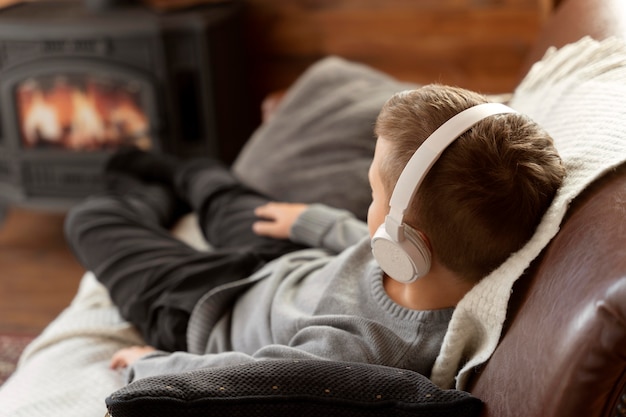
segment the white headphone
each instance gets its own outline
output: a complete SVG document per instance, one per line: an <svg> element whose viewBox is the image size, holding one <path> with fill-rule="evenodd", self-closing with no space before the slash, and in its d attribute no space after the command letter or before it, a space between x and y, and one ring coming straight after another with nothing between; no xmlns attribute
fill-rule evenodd
<svg viewBox="0 0 626 417"><path fill-rule="evenodd" d="M405 283L411 283L428 273L431 265L431 254L427 244L415 229L403 223L403 219L406 209L416 193L424 178L446 148L455 140L478 122L492 115L517 112L506 105L498 103L487 103L474 106L459 113L447 121L437 129L420 145L403 170L394 188L390 201L390 210L383 223L374 234L371 244L374 257L384 272L395 280Z"/></svg>

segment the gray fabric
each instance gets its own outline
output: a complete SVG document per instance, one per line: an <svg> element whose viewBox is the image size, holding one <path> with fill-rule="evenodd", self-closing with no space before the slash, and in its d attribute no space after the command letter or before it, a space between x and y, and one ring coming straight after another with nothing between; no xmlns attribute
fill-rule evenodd
<svg viewBox="0 0 626 417"><path fill-rule="evenodd" d="M346 211L317 206L302 215L303 223L294 228L294 234L311 224L315 230L306 231L307 239L316 230L321 236L316 241L331 242L335 248L342 239L345 246L351 243L345 236L355 237L358 233L345 233L345 227L337 225L322 229L313 226L321 222L328 223L323 217L334 217L337 222L349 224L360 230L362 239L337 255L325 249L303 250L286 255L266 266L248 280L217 289L203 298L195 309L189 324L189 353L177 352L173 354L158 353L134 363L130 380L209 367L225 366L271 359L322 359L377 364L407 369L428 375L438 353L453 309L419 311L401 307L389 298L383 287L382 273L371 253L369 237L363 223L356 224ZM238 285L246 289L232 305L225 295Z"/></svg>
<svg viewBox="0 0 626 417"><path fill-rule="evenodd" d="M258 129L243 149L233 165L234 172L242 181L279 200L309 203L323 203L333 207L343 208L355 213L358 218L365 219L371 197L367 174L375 146L375 139L373 130L376 118L384 102L395 92L417 87L413 84L401 83L388 76L362 64L353 63L337 57L329 57L315 64L304 73L288 91L273 118Z"/></svg>

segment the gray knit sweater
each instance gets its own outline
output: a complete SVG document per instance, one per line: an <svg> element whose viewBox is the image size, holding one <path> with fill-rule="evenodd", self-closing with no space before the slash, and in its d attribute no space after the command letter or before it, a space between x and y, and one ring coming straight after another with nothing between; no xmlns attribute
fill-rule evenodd
<svg viewBox="0 0 626 417"><path fill-rule="evenodd" d="M294 358L299 359L311 358L371 363L409 369L429 375L439 350L453 310L416 311L402 307L388 297L383 286L383 273L372 257L367 226L345 211L313 204L297 221L292 230L292 240L318 248L299 251L284 256L272 262L247 279L220 287L205 295L198 303L192 315L188 330L189 352L158 352L136 362L129 371L129 380L208 367L222 366L259 360Z"/></svg>

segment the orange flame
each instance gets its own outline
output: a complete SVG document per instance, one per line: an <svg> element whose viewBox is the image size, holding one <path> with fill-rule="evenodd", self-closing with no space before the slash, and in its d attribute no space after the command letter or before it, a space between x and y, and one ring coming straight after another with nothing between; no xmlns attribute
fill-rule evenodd
<svg viewBox="0 0 626 417"><path fill-rule="evenodd" d="M43 80L30 79L20 84L16 92L16 100L23 145L30 148L50 147L74 150L88 150L113 149L123 145L133 145L143 149L150 149L152 142L149 136L150 127L148 117L138 104L137 97L122 86L87 80L82 87L68 81L66 77L57 76L48 88L42 87Z"/></svg>

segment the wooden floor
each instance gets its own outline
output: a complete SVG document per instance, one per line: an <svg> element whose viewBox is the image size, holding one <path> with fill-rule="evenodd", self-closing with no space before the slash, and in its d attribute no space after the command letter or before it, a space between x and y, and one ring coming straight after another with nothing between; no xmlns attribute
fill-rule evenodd
<svg viewBox="0 0 626 417"><path fill-rule="evenodd" d="M33 335L38 333L69 304L77 289L78 284L84 271L75 259L64 241L63 232L64 214L13 208L9 208L5 218L0 227L0 333L28 334Z"/></svg>

